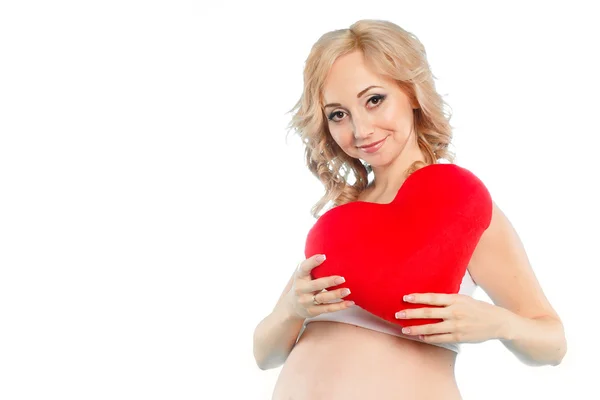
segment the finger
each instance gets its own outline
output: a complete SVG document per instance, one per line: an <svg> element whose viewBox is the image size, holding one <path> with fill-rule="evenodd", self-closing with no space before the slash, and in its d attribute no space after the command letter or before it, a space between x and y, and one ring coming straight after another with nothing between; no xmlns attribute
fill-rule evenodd
<svg viewBox="0 0 600 400"><path fill-rule="evenodd" d="M318 305L314 305L306 309L310 315L315 316L325 313L339 311L346 309L355 305L354 301L340 301L342 302L328 304Z"/></svg>
<svg viewBox="0 0 600 400"><path fill-rule="evenodd" d="M454 333L448 333L446 334L436 334L429 336L425 335L419 338L424 342L429 343L458 343L462 342L462 339Z"/></svg>
<svg viewBox="0 0 600 400"><path fill-rule="evenodd" d="M453 304L457 299L458 295L454 294L434 293L414 293L403 297L405 301L410 303L425 304L443 306ZM408 296L412 296L412 298Z"/></svg>
<svg viewBox="0 0 600 400"><path fill-rule="evenodd" d="M449 321L441 321L443 322L436 323L417 326L406 327L402 329L402 333L409 335L424 335L445 334L449 334L455 332L455 327L453 323Z"/></svg>
<svg viewBox="0 0 600 400"><path fill-rule="evenodd" d="M324 255L322 259L318 258L322 255L317 254L305 260L298 265L297 272L297 278L310 278L312 269L321 264L325 259Z"/></svg>
<svg viewBox="0 0 600 400"><path fill-rule="evenodd" d="M398 319L452 319L452 313L448 307L426 307L428 308L407 309L397 312L395 316Z"/></svg>
<svg viewBox="0 0 600 400"><path fill-rule="evenodd" d="M316 300L318 304L319 303L326 303L342 299L344 297L350 294L350 290L347 288L342 288L332 291L328 291L322 292L310 297L310 303L314 304L312 300Z"/></svg>
<svg viewBox="0 0 600 400"><path fill-rule="evenodd" d="M330 287L339 285L345 283L345 278L338 276L330 276L328 277L318 278L307 283L306 287L307 293L312 292L321 291Z"/></svg>

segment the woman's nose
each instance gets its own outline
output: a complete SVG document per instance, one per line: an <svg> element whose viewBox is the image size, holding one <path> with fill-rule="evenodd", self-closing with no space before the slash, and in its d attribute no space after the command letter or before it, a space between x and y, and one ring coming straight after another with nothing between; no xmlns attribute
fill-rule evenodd
<svg viewBox="0 0 600 400"><path fill-rule="evenodd" d="M353 120L353 132L354 136L357 141L361 142L372 134L372 123L370 122L368 117L355 117Z"/></svg>

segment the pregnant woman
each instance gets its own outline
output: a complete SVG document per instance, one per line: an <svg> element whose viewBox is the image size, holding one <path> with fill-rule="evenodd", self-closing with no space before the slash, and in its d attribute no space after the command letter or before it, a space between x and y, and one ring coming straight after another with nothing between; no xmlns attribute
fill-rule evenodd
<svg viewBox="0 0 600 400"><path fill-rule="evenodd" d="M454 369L460 344L499 340L522 362L529 365L559 365L567 350L563 326L536 279L518 235L478 178L455 163L449 147L453 136L442 98L436 91L424 48L415 36L389 21L362 20L345 29L325 33L314 45L305 63L304 89L291 124L304 140L308 168L324 184L325 194L312 210L317 222L307 237L306 259L297 266L271 313L260 322L254 332L254 357L261 370L283 366L272 396L276 400L428 399L461 400ZM492 298L493 304L473 299L472 294L478 286ZM318 214L330 201L334 206L319 218Z"/></svg>

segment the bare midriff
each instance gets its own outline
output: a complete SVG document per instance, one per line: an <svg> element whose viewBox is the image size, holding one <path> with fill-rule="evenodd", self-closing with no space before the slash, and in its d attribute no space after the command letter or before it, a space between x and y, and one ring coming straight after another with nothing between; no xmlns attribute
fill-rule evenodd
<svg viewBox="0 0 600 400"><path fill-rule="evenodd" d="M274 389L272 400L372 400L462 400L455 376L456 353L450 350L429 344L405 339L349 324L326 321L315 321L308 324L300 339L291 352L281 370Z"/></svg>

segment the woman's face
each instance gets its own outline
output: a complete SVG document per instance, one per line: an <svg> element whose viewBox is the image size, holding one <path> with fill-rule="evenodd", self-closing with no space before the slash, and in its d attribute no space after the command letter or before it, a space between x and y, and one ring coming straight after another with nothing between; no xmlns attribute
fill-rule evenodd
<svg viewBox="0 0 600 400"><path fill-rule="evenodd" d="M333 65L326 80L324 88L324 110L332 137L345 153L354 158L363 160L374 168L389 164L399 157L409 159L413 158L420 151L413 130L413 108L408 97L394 81L388 80L370 71L364 63L362 52L357 51L338 58ZM381 142L372 149L364 149L360 146Z"/></svg>

